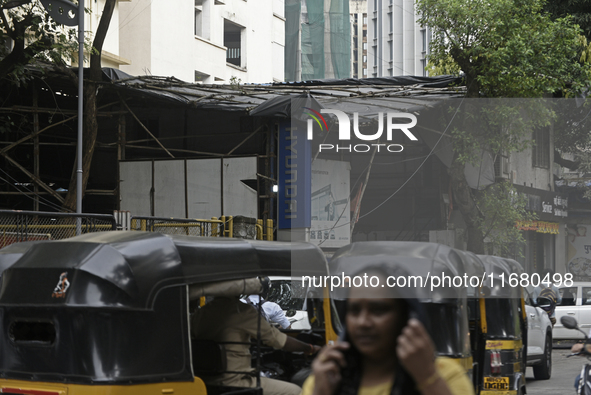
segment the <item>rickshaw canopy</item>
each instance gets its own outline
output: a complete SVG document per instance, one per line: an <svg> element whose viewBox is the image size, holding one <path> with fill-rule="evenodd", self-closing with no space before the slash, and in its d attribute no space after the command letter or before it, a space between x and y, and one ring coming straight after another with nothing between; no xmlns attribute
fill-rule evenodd
<svg viewBox="0 0 591 395"><path fill-rule="evenodd" d="M88 234L60 241L38 241L12 245L0 250L1 287L0 292L0 375L6 379L79 384L133 384L195 381L189 327L189 294L204 294L213 283L218 286L260 276L292 276L292 262L302 260L300 266L310 273L327 274L326 259L319 248L311 244L163 235L158 233L113 231Z"/></svg>
<svg viewBox="0 0 591 395"><path fill-rule="evenodd" d="M0 267L2 278L2 289L0 295L0 304L49 304L150 309L160 291L169 287L239 279L260 276L292 276L292 262L298 261L297 269L315 275L325 275L327 271L326 259L319 248L311 244L259 241L242 239L178 236L147 232L112 231L92 233L58 241L41 241L15 244L0 250ZM52 292L60 286L59 281L66 288L62 294L57 295Z"/></svg>
<svg viewBox="0 0 591 395"><path fill-rule="evenodd" d="M376 241L374 242L359 242L353 243L338 250L332 258L329 265L332 276L351 275L364 272L368 268L378 265L394 268L400 268L412 276L420 276L423 280L415 290L415 297L432 302L466 297L466 288L454 286L453 281L443 281L432 283L433 278L442 279L446 276L452 277L476 276L481 277L484 273L484 264L473 254L436 243L420 242Z"/></svg>

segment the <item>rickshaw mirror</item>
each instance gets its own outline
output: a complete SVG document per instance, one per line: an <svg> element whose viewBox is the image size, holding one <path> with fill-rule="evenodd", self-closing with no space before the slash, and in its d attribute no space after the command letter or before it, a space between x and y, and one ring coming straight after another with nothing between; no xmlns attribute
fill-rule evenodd
<svg viewBox="0 0 591 395"><path fill-rule="evenodd" d="M489 297L491 294L491 289L487 286L483 286L480 291L481 293L481 297Z"/></svg>
<svg viewBox="0 0 591 395"><path fill-rule="evenodd" d="M574 318L570 316L562 316L560 320L564 327L568 329L579 329L578 326L577 320Z"/></svg>

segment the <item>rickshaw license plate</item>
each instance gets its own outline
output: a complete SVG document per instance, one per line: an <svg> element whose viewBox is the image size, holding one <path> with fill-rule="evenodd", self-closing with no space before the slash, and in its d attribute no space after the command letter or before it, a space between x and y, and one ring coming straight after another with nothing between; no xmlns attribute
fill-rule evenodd
<svg viewBox="0 0 591 395"><path fill-rule="evenodd" d="M507 377L484 377L484 388L486 389L505 390L509 390L509 378Z"/></svg>

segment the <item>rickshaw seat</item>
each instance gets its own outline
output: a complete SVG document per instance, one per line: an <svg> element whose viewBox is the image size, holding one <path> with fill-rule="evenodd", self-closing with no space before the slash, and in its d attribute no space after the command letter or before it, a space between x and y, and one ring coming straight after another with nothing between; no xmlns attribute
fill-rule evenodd
<svg viewBox="0 0 591 395"><path fill-rule="evenodd" d="M227 370L227 362L225 349L223 345L210 340L204 340L192 339L193 361L193 366L195 375L200 376L210 376L222 374Z"/></svg>

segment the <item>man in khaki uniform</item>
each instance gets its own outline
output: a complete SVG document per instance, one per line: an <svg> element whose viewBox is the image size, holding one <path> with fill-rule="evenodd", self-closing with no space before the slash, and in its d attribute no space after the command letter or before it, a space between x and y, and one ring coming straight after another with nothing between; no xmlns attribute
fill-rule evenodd
<svg viewBox="0 0 591 395"><path fill-rule="evenodd" d="M264 344L271 347L291 352L302 352L311 355L319 351L320 347L305 343L288 336L272 326L260 316L258 312L253 306L243 303L237 298L219 297L197 310L192 319L191 327L193 335L198 339L215 341L224 345L226 352L227 370L235 372L252 372L250 351L249 346L251 338L256 339L259 319L261 339ZM207 384L243 387L256 387L256 379L255 375L232 373L226 373L221 375L203 379ZM300 387L292 383L261 377L261 385L264 395L298 395L301 391Z"/></svg>

